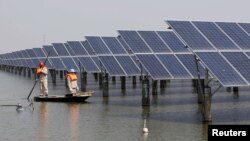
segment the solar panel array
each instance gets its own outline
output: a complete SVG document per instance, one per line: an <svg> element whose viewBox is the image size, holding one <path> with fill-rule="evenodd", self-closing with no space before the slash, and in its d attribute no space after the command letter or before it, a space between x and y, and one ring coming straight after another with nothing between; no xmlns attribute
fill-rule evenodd
<svg viewBox="0 0 250 141"><path fill-rule="evenodd" d="M175 32L185 43L201 60L205 66L209 69L210 73L218 79L223 86L250 86L250 77L248 72L250 68L250 59L248 55L250 44L250 38L249 34L250 24L243 23L221 22L182 21L181 21L166 21L167 23Z"/></svg>

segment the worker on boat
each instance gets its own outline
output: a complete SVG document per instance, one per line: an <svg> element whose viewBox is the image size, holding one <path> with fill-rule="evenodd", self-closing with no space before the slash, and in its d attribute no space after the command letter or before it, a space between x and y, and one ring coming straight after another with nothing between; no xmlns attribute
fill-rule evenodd
<svg viewBox="0 0 250 141"><path fill-rule="evenodd" d="M66 75L68 90L69 88L70 94L72 94L74 97L77 93L77 92L79 89L77 82L77 77L75 69L70 69Z"/></svg>
<svg viewBox="0 0 250 141"><path fill-rule="evenodd" d="M48 96L48 83L47 72L47 68L43 62L41 62L43 61L39 62L39 66L36 71L36 73L38 77L40 84L40 96Z"/></svg>

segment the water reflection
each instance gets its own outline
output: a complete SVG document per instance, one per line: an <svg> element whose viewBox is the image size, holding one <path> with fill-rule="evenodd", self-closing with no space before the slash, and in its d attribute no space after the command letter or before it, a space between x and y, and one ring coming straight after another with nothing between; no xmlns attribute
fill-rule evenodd
<svg viewBox="0 0 250 141"><path fill-rule="evenodd" d="M39 139L44 140L46 140L48 137L48 106L46 102L41 102L39 108L40 108L39 119L39 127L38 129Z"/></svg>
<svg viewBox="0 0 250 141"><path fill-rule="evenodd" d="M73 103L75 104L70 104L69 107L70 105L69 110L69 115L70 131L70 141L76 141L78 136L79 130L78 124L79 118L79 104Z"/></svg>
<svg viewBox="0 0 250 141"><path fill-rule="evenodd" d="M148 120L150 116L150 106L143 106L142 109L142 113L143 125L142 130L143 138L142 136L143 141L148 141L148 136L149 132L148 123L149 120Z"/></svg>

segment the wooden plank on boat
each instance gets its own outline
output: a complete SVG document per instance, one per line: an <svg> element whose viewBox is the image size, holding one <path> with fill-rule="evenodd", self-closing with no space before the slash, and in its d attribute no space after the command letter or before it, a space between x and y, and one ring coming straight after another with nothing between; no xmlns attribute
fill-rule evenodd
<svg viewBox="0 0 250 141"><path fill-rule="evenodd" d="M64 95L57 95L41 96L36 96L34 97L34 101L41 102L85 102L86 99L90 97L91 97L94 92L92 91L86 91L88 92L83 92L77 93L77 94L73 96L67 95L68 96Z"/></svg>

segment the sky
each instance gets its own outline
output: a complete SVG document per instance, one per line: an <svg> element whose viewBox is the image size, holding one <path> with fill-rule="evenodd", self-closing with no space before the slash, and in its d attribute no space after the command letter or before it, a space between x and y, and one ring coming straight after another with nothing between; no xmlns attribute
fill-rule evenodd
<svg viewBox="0 0 250 141"><path fill-rule="evenodd" d="M167 30L167 24L163 21L168 20L187 20L210 21L221 21L244 22L250 23L250 1L248 0L0 0L0 54L26 49L41 47L44 45L51 45L51 43L63 43L67 41L84 41L86 36L118 36L117 30Z"/></svg>

